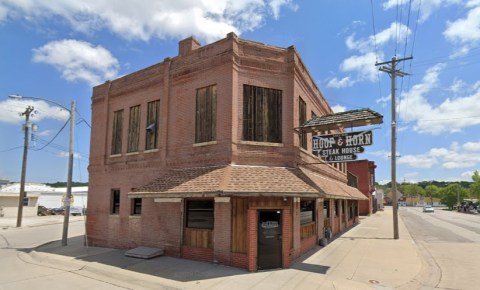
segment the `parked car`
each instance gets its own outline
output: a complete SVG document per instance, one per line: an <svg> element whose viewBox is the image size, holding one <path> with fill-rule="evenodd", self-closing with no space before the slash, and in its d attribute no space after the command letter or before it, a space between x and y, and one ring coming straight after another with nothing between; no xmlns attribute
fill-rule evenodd
<svg viewBox="0 0 480 290"><path fill-rule="evenodd" d="M433 206L429 205L425 205L423 208L423 212L425 212L429 213L429 212L433 213L434 211L434 210Z"/></svg>
<svg viewBox="0 0 480 290"><path fill-rule="evenodd" d="M63 215L65 210L63 209L65 208L55 208L51 209L52 214L55 215Z"/></svg>
<svg viewBox="0 0 480 290"><path fill-rule="evenodd" d="M80 216L84 214L83 209L82 207L77 206L73 206L71 207L70 208L70 214L74 216Z"/></svg>
<svg viewBox="0 0 480 290"><path fill-rule="evenodd" d="M37 211L37 215L39 216L43 216L52 215L52 211L44 206L39 205Z"/></svg>

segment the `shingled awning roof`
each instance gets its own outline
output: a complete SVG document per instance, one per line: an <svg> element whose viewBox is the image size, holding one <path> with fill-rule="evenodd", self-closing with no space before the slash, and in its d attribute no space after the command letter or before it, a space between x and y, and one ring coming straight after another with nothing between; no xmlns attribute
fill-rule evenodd
<svg viewBox="0 0 480 290"><path fill-rule="evenodd" d="M314 174L306 169L278 167L235 165L178 169L173 169L157 179L129 193L129 197L152 197L156 198L238 196L293 196L326 197L349 199L367 199L364 195L357 189L340 182Z"/></svg>
<svg viewBox="0 0 480 290"><path fill-rule="evenodd" d="M311 119L303 124L299 129L307 133L321 131L336 130L340 128L344 128L357 127L383 123L383 116L380 114L370 109L366 108L367 109L362 109L343 112L322 116L316 116Z"/></svg>

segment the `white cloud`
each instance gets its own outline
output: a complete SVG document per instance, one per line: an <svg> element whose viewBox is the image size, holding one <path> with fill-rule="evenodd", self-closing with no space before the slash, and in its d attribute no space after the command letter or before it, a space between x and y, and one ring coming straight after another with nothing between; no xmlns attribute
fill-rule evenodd
<svg viewBox="0 0 480 290"><path fill-rule="evenodd" d="M429 103L428 96L431 91L438 86L440 73L445 68L445 64L438 64L428 70L420 83L413 86L409 92L403 94L398 104L400 116L404 122L415 122L414 130L421 133L426 133L436 135L445 132L451 133L460 132L463 128L480 124L480 118L468 118L472 116L477 116L480 109L480 90L466 96L458 97L452 99L448 98L441 103L435 106Z"/></svg>
<svg viewBox="0 0 480 290"><path fill-rule="evenodd" d="M387 95L389 96L382 97L376 100L376 103L384 104L390 102L391 100L391 95Z"/></svg>
<svg viewBox="0 0 480 290"><path fill-rule="evenodd" d="M282 6L286 6L295 11L298 9L298 5L295 4L291 1L293 0L270 0L269 3L269 5L272 11L273 15L275 19L279 19L280 15L280 11L282 7Z"/></svg>
<svg viewBox="0 0 480 290"><path fill-rule="evenodd" d="M401 156L397 163L400 164L404 164L416 168L431 168L437 164L441 164L443 169L450 170L461 168L469 168L477 166L480 162L480 154L477 152L471 152L480 150L480 142L476 143L472 142L467 142L462 145L454 141L449 148L433 148L423 154Z"/></svg>
<svg viewBox="0 0 480 290"><path fill-rule="evenodd" d="M352 34L346 38L345 43L350 50L358 51L359 54L351 56L343 60L339 67L342 72L350 74L349 76L341 78L334 77L327 82L327 87L340 88L349 87L356 83L366 81L373 82L378 79L378 68L374 64L380 61L384 56L381 50L384 46L399 39L403 40L411 34L411 30L406 26L402 24L394 22L387 28L381 31L374 36L372 35L368 37L359 39L355 39L355 34ZM375 52L375 44L377 48Z"/></svg>
<svg viewBox="0 0 480 290"><path fill-rule="evenodd" d="M365 154L374 155L372 156L377 156L383 159L389 159L391 155L391 152L389 151L383 150L379 150L377 151L369 151L365 152Z"/></svg>
<svg viewBox="0 0 480 290"><path fill-rule="evenodd" d="M352 79L348 76L341 79L339 79L335 77L329 80L327 84L327 87L332 88L341 88L348 87L352 86L355 82L356 81L350 80Z"/></svg>
<svg viewBox="0 0 480 290"><path fill-rule="evenodd" d="M468 142L464 144L463 144L462 148L468 151L480 151L480 142Z"/></svg>
<svg viewBox="0 0 480 290"><path fill-rule="evenodd" d="M471 181L472 179L472 177L474 173L474 171L465 171L467 172L463 172L461 175L461 177L464 179L462 180L466 180Z"/></svg>
<svg viewBox="0 0 480 290"><path fill-rule="evenodd" d="M44 63L54 66L62 75L62 77L68 81L76 82L77 81L84 81L93 86L102 83L103 81L117 77L119 66L118 60L112 56L110 52L101 46L95 46L87 42L68 39L67 40L53 41L39 48L33 50L33 62Z"/></svg>
<svg viewBox="0 0 480 290"><path fill-rule="evenodd" d="M466 87L466 83L462 80L455 78L452 84L449 89L449 90L455 94L457 94L462 91L464 91L465 87Z"/></svg>
<svg viewBox="0 0 480 290"><path fill-rule="evenodd" d="M271 15L277 20L280 16L280 10L285 7L295 11L298 7L290 0L218 0L214 1L204 0L200 1L190 0L175 1L171 0L144 1L132 0L123 0L120 5L116 0L53 0L49 1L37 0L22 1L12 0L5 0L0 2L0 22L13 18L22 18L27 21L35 22L51 18L63 18L75 30L83 33L90 34L100 30L106 29L128 40L140 40L147 41L153 38L165 39L170 38L181 38L193 35L209 42L222 38L228 33L233 31L238 34L255 29L265 23L267 16Z"/></svg>
<svg viewBox="0 0 480 290"><path fill-rule="evenodd" d="M57 154L57 157L64 158L68 158L69 156L69 152L65 151L62 151ZM82 155L79 153L73 152L73 157L76 159L82 159Z"/></svg>
<svg viewBox="0 0 480 290"><path fill-rule="evenodd" d="M357 74L357 80L366 80L373 81L377 80L378 70L375 66L376 57L375 53L371 52L362 55L358 55L352 56L344 60L340 66L340 70L344 72L353 72Z"/></svg>
<svg viewBox="0 0 480 290"><path fill-rule="evenodd" d="M448 6L456 4L462 4L462 0L414 0L411 4L412 9L418 9L420 6L420 17L419 21L422 22L426 21L435 11ZM391 9L395 9L399 5L406 5L410 3L409 1L387 0L389 1L384 2L383 6L385 10Z"/></svg>
<svg viewBox="0 0 480 290"><path fill-rule="evenodd" d="M458 42L465 43L476 42L480 40L480 5L479 7L475 7L470 10L465 18L458 19L455 21L447 23L447 28L444 32L445 37L449 40L453 42Z"/></svg>
<svg viewBox="0 0 480 290"><path fill-rule="evenodd" d="M344 106L338 105L334 105L336 106L331 107L333 112L335 113L344 112L346 111L346 107Z"/></svg>
<svg viewBox="0 0 480 290"><path fill-rule="evenodd" d="M379 32L374 36L372 35L365 39L355 40L355 34L350 35L346 40L346 44L349 49L356 50L363 53L373 52L375 48L375 43L379 48L391 41L395 41L397 38L403 40L411 34L411 30L405 25L397 22L393 22L389 27Z"/></svg>
<svg viewBox="0 0 480 290"><path fill-rule="evenodd" d="M398 159L397 163L400 164L405 164L415 168L430 168L434 165L438 163L438 162L435 157L419 154L421 155L410 155L402 156Z"/></svg>
<svg viewBox="0 0 480 290"><path fill-rule="evenodd" d="M20 116L20 114L24 112L28 106L32 106L34 109L33 116L30 120L37 123L44 119L52 119L62 121L68 120L69 116L69 112L57 106L53 106L48 103L43 101L33 100L23 99L25 100L9 99L4 101L0 102L0 110L3 114L0 114L0 122L8 123L13 124L21 124L25 122L25 116Z"/></svg>

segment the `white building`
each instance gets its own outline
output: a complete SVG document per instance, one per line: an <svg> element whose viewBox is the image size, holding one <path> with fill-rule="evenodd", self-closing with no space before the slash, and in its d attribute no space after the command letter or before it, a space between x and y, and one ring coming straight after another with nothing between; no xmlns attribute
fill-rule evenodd
<svg viewBox="0 0 480 290"><path fill-rule="evenodd" d="M26 183L25 186L26 197L24 201L23 216L37 216L38 206L43 206L47 208L59 208L63 207L63 203L66 196L66 188L55 188L39 183ZM18 201L20 189L20 183L13 183L11 184L5 185L0 188L0 217L16 217L18 212ZM73 200L71 206L85 208L87 204L88 186L84 187L72 187L72 192Z"/></svg>

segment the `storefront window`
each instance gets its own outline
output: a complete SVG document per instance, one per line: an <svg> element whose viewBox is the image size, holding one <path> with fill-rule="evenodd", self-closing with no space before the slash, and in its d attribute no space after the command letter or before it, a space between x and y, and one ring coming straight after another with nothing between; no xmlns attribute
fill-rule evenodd
<svg viewBox="0 0 480 290"><path fill-rule="evenodd" d="M309 223L315 221L315 200L302 200L300 203L300 224L304 224Z"/></svg>
<svg viewBox="0 0 480 290"><path fill-rule="evenodd" d="M214 225L214 204L213 200L186 200L186 228L209 229L213 229Z"/></svg>

